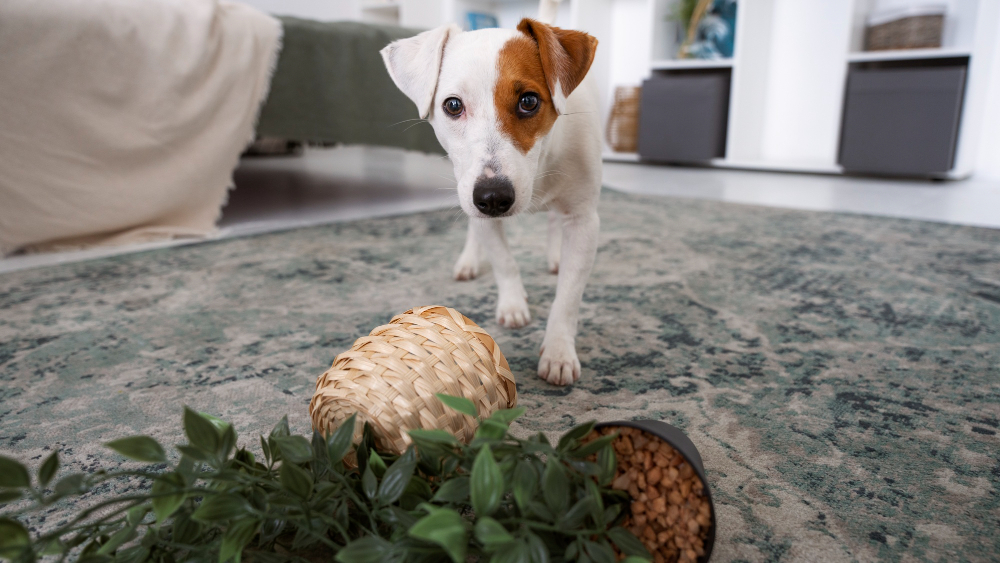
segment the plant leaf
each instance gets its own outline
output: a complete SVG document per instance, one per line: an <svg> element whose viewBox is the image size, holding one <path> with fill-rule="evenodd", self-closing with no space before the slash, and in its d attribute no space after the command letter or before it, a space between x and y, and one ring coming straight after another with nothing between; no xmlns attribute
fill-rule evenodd
<svg viewBox="0 0 1000 563"><path fill-rule="evenodd" d="M132 436L111 441L103 445L132 460L150 463L166 462L166 455L163 448L157 441L150 437L146 436Z"/></svg>
<svg viewBox="0 0 1000 563"><path fill-rule="evenodd" d="M522 540L506 545L504 549L496 552L490 559L490 563L530 563L529 548Z"/></svg>
<svg viewBox="0 0 1000 563"><path fill-rule="evenodd" d="M529 531L526 534L528 545L529 556L532 563L550 563L550 554L548 549L544 542L535 534Z"/></svg>
<svg viewBox="0 0 1000 563"><path fill-rule="evenodd" d="M0 456L0 487L17 488L25 488L31 486L30 476L25 466L13 459L4 456Z"/></svg>
<svg viewBox="0 0 1000 563"><path fill-rule="evenodd" d="M313 484L313 476L301 468L287 460L282 462L280 470L280 481L282 488L290 492L303 499L308 499L311 495Z"/></svg>
<svg viewBox="0 0 1000 563"><path fill-rule="evenodd" d="M311 445L307 439L302 436L277 436L272 439L277 446L281 453L281 459L286 462L297 464L307 463L313 459L313 454Z"/></svg>
<svg viewBox="0 0 1000 563"><path fill-rule="evenodd" d="M526 412L526 407L518 407L513 409L503 409L494 412L489 418L497 421L503 424L508 425Z"/></svg>
<svg viewBox="0 0 1000 563"><path fill-rule="evenodd" d="M637 556L649 560L653 558L642 542L633 534L628 530L622 527L615 527L608 530L607 535L618 548L623 553L628 556Z"/></svg>
<svg viewBox="0 0 1000 563"><path fill-rule="evenodd" d="M566 473L559 459L555 457L549 457L546 463L546 467L543 479L543 495L547 505L556 514L561 514L566 510L568 503L569 488Z"/></svg>
<svg viewBox="0 0 1000 563"><path fill-rule="evenodd" d="M228 460L237 442L237 436L233 427L227 423L223 423L227 426L221 431L219 447L216 452L222 461Z"/></svg>
<svg viewBox="0 0 1000 563"><path fill-rule="evenodd" d="M513 494L515 501L522 513L526 512L529 502L534 496L538 482L538 475L532 464L524 460L519 460L514 471L513 482Z"/></svg>
<svg viewBox="0 0 1000 563"><path fill-rule="evenodd" d="M389 559L389 557L393 550L391 543L381 537L375 536L367 536L360 539L348 543L346 547L337 552L335 560L341 563L381 563Z"/></svg>
<svg viewBox="0 0 1000 563"><path fill-rule="evenodd" d="M133 526L125 526L114 533L106 542L101 545L95 554L102 555L109 555L113 553L122 545L138 536L138 534Z"/></svg>
<svg viewBox="0 0 1000 563"><path fill-rule="evenodd" d="M183 422L185 432L191 445L209 453L214 453L218 451L220 444L220 437L215 425L210 421L188 407L184 407Z"/></svg>
<svg viewBox="0 0 1000 563"><path fill-rule="evenodd" d="M252 510L247 500L241 496L229 493L221 493L207 497L191 515L191 519L199 522L208 523L231 520L237 520L251 513Z"/></svg>
<svg viewBox="0 0 1000 563"><path fill-rule="evenodd" d="M19 555L30 548L31 542L29 534L26 528L18 521L8 518L0 518L0 557L6 558L12 560L17 560Z"/></svg>
<svg viewBox="0 0 1000 563"><path fill-rule="evenodd" d="M58 470L59 464L58 451L53 451L45 460L40 467L38 473L38 478L40 483L43 487L47 486Z"/></svg>
<svg viewBox="0 0 1000 563"><path fill-rule="evenodd" d="M289 436L290 432L287 416L286 415L275 425L270 434L269 437Z"/></svg>
<svg viewBox="0 0 1000 563"><path fill-rule="evenodd" d="M370 465L366 467L362 477L362 487L365 494L369 500L373 500L377 493L377 488L378 482Z"/></svg>
<svg viewBox="0 0 1000 563"><path fill-rule="evenodd" d="M331 464L336 464L341 461L348 452L351 445L356 425L356 414L353 414L340 425L337 429L327 440L327 451Z"/></svg>
<svg viewBox="0 0 1000 563"><path fill-rule="evenodd" d="M582 498L578 501L567 511L560 516L556 527L567 530L579 528L583 523L587 515L590 513L594 501L588 496Z"/></svg>
<svg viewBox="0 0 1000 563"><path fill-rule="evenodd" d="M21 490L17 489L1 490L0 493L0 504L8 503L21 498L23 494Z"/></svg>
<svg viewBox="0 0 1000 563"><path fill-rule="evenodd" d="M584 458L599 451L603 448L611 444L618 436L617 434L612 434L607 436L603 436L579 447L571 452L571 455L578 458Z"/></svg>
<svg viewBox="0 0 1000 563"><path fill-rule="evenodd" d="M443 402L446 406L458 412L469 416L475 419L478 415L477 408L473 402L467 398L448 395L443 393L439 393L435 396Z"/></svg>
<svg viewBox="0 0 1000 563"><path fill-rule="evenodd" d="M85 474L81 473L75 473L61 478L55 485L54 490L57 495L62 496L73 494L80 494L86 492L88 488L85 482Z"/></svg>
<svg viewBox="0 0 1000 563"><path fill-rule="evenodd" d="M423 441L433 443L451 445L459 445L460 443L455 436L443 430L437 429L428 430L424 429L415 429L409 431L409 435L416 441Z"/></svg>
<svg viewBox="0 0 1000 563"><path fill-rule="evenodd" d="M421 519L409 529L408 535L414 538L424 540L441 546L447 553L454 563L464 563L468 546L468 532L465 521L456 511L446 508L437 508L424 505L432 512Z"/></svg>
<svg viewBox="0 0 1000 563"><path fill-rule="evenodd" d="M476 457L471 471L470 492L471 502L477 517L489 516L498 509L504 490L504 485L502 475L489 446L485 444Z"/></svg>
<svg viewBox="0 0 1000 563"><path fill-rule="evenodd" d="M375 450L371 450L368 460L369 461L368 466L371 467L376 477L381 479L384 475L387 469L385 462L379 454Z"/></svg>
<svg viewBox="0 0 1000 563"><path fill-rule="evenodd" d="M250 518L238 521L232 524L224 533L222 537L219 554L219 563L225 563L230 560L239 563L243 549L252 539L257 532L260 524L258 520Z"/></svg>
<svg viewBox="0 0 1000 563"><path fill-rule="evenodd" d="M614 552L607 544L586 540L582 540L587 554L594 563L615 563L616 560Z"/></svg>
<svg viewBox="0 0 1000 563"><path fill-rule="evenodd" d="M475 433L476 438L481 438L491 440L500 440L505 437L509 429L507 425L494 420L486 419L481 422Z"/></svg>
<svg viewBox="0 0 1000 563"><path fill-rule="evenodd" d="M514 537L496 520L490 517L480 517L476 522L474 530L475 536L485 547L488 552L494 552L505 544L514 541Z"/></svg>
<svg viewBox="0 0 1000 563"><path fill-rule="evenodd" d="M470 478L467 476L459 476L443 481L441 485L431 500L435 502L451 503L456 504L463 503L467 503L470 493Z"/></svg>
<svg viewBox="0 0 1000 563"><path fill-rule="evenodd" d="M271 461L271 454L269 446L267 442L262 435L260 438L260 443L262 450L263 455L264 453L265 460L269 465Z"/></svg>
<svg viewBox="0 0 1000 563"><path fill-rule="evenodd" d="M634 556L628 556L619 563L651 563L653 559L648 559L640 557Z"/></svg>
<svg viewBox="0 0 1000 563"><path fill-rule="evenodd" d="M184 501L186 497L185 493L176 491L183 491L185 484L183 477L176 473L168 473L157 478L152 485L152 493L153 497L151 501L152 506L157 522L161 523L174 513L177 509Z"/></svg>
<svg viewBox="0 0 1000 563"><path fill-rule="evenodd" d="M414 474L417 462L415 449L411 446L385 472L377 494L378 501L385 506L395 503L402 495Z"/></svg>
<svg viewBox="0 0 1000 563"><path fill-rule="evenodd" d="M598 477L599 483L605 487L610 485L615 476L617 468L617 456L610 445L599 451L597 455L597 464L600 469Z"/></svg>
<svg viewBox="0 0 1000 563"><path fill-rule="evenodd" d="M559 441L556 450L563 451L575 445L576 441L586 436L592 431L596 421L591 421L577 426L571 429L562 436Z"/></svg>

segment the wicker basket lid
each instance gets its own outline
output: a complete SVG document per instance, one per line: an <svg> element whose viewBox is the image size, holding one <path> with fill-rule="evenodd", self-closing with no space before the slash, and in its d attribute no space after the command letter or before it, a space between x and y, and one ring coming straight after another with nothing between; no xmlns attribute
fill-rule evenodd
<svg viewBox="0 0 1000 563"><path fill-rule="evenodd" d="M358 419L372 424L378 447L401 454L411 442L407 431L414 429L444 429L466 443L471 440L476 428L476 420L445 407L435 395L440 393L467 398L476 404L480 416L485 418L497 410L516 407L516 386L507 362L493 338L483 329L456 310L442 306L426 306L412 309L394 317L388 324L377 327L366 337L358 339L351 348L336 357L331 367L318 378L315 392L309 407L313 427L326 436L352 414L358 413ZM355 442L360 440L363 425L358 424L355 430Z"/></svg>

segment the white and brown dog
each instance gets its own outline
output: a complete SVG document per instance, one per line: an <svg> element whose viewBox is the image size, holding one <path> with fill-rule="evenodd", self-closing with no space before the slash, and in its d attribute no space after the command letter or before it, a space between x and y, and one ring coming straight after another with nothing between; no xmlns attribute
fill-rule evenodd
<svg viewBox="0 0 1000 563"><path fill-rule="evenodd" d="M417 106L420 117L428 120L453 163L460 205L470 218L466 243L454 269L456 280L476 278L484 255L491 262L498 288L497 322L514 329L530 323L530 314L518 267L508 247L502 220L525 211L548 210L548 263L550 271L558 274L557 290L542 344L538 375L552 384L568 385L580 377L580 366L575 347L579 305L595 259L599 227L597 204L602 181L601 142L597 91L585 78L594 58L597 40L586 33L556 28L546 23L525 18L515 30L491 29L463 32L455 25L447 25L390 44L380 51L393 81ZM556 1L542 0L541 21L554 22Z"/></svg>

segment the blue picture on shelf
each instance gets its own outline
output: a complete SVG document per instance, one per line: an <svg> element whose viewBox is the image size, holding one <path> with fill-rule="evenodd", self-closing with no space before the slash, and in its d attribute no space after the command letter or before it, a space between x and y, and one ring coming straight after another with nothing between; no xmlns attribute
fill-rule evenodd
<svg viewBox="0 0 1000 563"><path fill-rule="evenodd" d="M729 58L733 56L734 48L737 0L713 0L710 7L706 11L697 25L697 30L694 40L686 46L684 55L688 58L705 59L712 59Z"/></svg>
<svg viewBox="0 0 1000 563"><path fill-rule="evenodd" d="M493 28L499 27L497 18L495 15L487 13L469 12L467 14L468 30L472 31L480 29Z"/></svg>

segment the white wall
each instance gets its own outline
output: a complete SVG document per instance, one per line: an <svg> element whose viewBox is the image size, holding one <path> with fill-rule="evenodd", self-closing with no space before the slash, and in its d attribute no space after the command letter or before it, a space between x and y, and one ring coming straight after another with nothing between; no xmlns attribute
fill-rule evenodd
<svg viewBox="0 0 1000 563"><path fill-rule="evenodd" d="M286 15L318 20L329 21L354 19L358 17L354 0L238 0L266 12L277 15Z"/></svg>
<svg viewBox="0 0 1000 563"><path fill-rule="evenodd" d="M995 179L1000 179L1000 33L993 40L993 57L990 74L990 85L988 91L982 125L982 136L980 141L974 174L978 177L985 177Z"/></svg>
<svg viewBox="0 0 1000 563"><path fill-rule="evenodd" d="M849 32L851 21L851 0L775 0L771 30L766 103L760 156L765 160L819 164L831 166L835 164L840 126Z"/></svg>
<svg viewBox="0 0 1000 563"><path fill-rule="evenodd" d="M603 47L608 49L610 54L610 93L617 86L637 86L650 75L649 63L651 51L652 34L649 19L649 0L615 0L612 7L611 38L610 45Z"/></svg>

